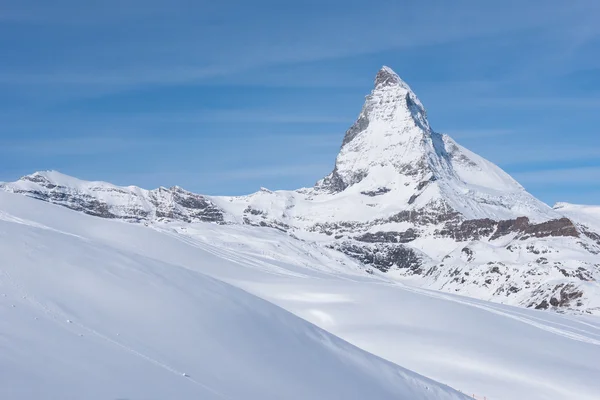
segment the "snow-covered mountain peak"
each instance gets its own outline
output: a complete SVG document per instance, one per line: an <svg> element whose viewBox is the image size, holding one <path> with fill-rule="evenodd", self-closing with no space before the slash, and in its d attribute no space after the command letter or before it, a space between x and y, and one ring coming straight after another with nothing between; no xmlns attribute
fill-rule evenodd
<svg viewBox="0 0 600 400"><path fill-rule="evenodd" d="M383 67L377 74L373 90L367 97L357 120L345 134L333 171L315 185L317 193L369 194L373 197L385 194L384 206L387 210L392 202L395 209L407 210L439 208L456 211L467 219L488 218L496 220L513 218L529 214L535 221L557 217L548 206L535 199L507 174L496 166L459 145L448 136L437 133L429 125L425 108L410 87L390 67Z"/></svg>
<svg viewBox="0 0 600 400"><path fill-rule="evenodd" d="M94 186L95 187L113 188L117 186L107 182L95 181L85 181L62 173L54 170L46 170L42 171L38 171L20 178L14 185L27 186L36 185L40 185L51 188L59 187L77 188Z"/></svg>
<svg viewBox="0 0 600 400"><path fill-rule="evenodd" d="M427 120L426 112L421 102L408 85L389 67L383 67L376 75L373 89L367 97L356 122L346 131L334 170L329 176L317 183L317 188L332 192L339 192L368 178L366 186L380 185L378 177L387 180L398 173L431 175L430 171L426 171L427 152L435 152L431 129ZM379 182L368 182L374 178Z"/></svg>
<svg viewBox="0 0 600 400"><path fill-rule="evenodd" d="M394 72L391 68L387 66L383 66L378 72L376 76L375 83L375 88L377 89L386 86L400 86L408 90L410 90L409 86L400 78L398 74Z"/></svg>

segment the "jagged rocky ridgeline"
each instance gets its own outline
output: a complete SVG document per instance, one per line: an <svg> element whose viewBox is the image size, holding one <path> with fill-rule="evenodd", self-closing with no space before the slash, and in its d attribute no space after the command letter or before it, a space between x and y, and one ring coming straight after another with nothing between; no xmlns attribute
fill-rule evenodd
<svg viewBox="0 0 600 400"><path fill-rule="evenodd" d="M19 193L103 218L119 218L134 222L161 223L174 220L195 223L241 224L278 229L301 240L309 240L340 251L362 263L367 271L379 270L399 279L409 277L413 284L505 303L537 308L600 313L600 223L594 225L576 206L560 205L553 209L535 198L500 168L461 146L447 135L435 132L429 124L424 106L408 85L388 67L383 67L377 74L372 92L368 95L357 120L345 134L332 171L312 187L291 191L272 191L265 189L247 196L231 197L201 196L176 187L146 190L135 187L120 187L102 182L85 182L53 171L39 172L0 186L4 190Z"/></svg>

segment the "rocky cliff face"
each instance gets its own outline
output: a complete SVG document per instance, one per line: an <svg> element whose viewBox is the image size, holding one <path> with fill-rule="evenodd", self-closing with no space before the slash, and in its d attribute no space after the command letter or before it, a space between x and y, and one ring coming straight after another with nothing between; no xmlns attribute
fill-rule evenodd
<svg viewBox="0 0 600 400"><path fill-rule="evenodd" d="M573 207L550 207L536 199L501 169L459 145L448 136L434 131L429 124L424 106L407 84L385 66L377 74L374 87L355 122L345 134L332 172L311 188L274 192L264 189L248 196L230 197L211 197L194 194L177 187L147 191L136 187L120 187L100 182L85 182L53 172L36 173L13 183L1 184L1 189L23 194L101 217L158 223L168 221L237 223L276 229L339 251L361 262L369 273L378 270L398 279L408 279L413 284L490 300L540 309L571 310L600 314L600 224L585 224Z"/></svg>

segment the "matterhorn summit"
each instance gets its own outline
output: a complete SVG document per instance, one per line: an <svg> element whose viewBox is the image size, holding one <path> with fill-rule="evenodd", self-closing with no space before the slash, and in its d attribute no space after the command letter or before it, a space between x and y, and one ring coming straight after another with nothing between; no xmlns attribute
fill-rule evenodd
<svg viewBox="0 0 600 400"><path fill-rule="evenodd" d="M356 120L340 139L341 147L331 172L312 187L289 191L260 190L247 196L206 196L188 192L178 187L147 190L135 187L119 187L101 182L85 182L54 172L35 173L12 183L0 184L0 189L64 206L90 215L155 226L173 223L243 225L252 229L271 229L313 247L315 253L328 258L330 265L347 265L346 260L359 263L366 273L379 273L415 285L499 302L541 309L600 313L600 237L599 224L589 222L596 209L568 206L550 207L537 199L499 167L461 146L447 135L435 131L430 125L423 104L409 86L390 67L382 67L376 74L374 84Z"/></svg>
<svg viewBox="0 0 600 400"><path fill-rule="evenodd" d="M425 147L433 147L432 138L424 107L408 85L394 72L388 67L383 67L376 76L374 89L367 97L360 114L356 121L345 134L340 152L337 158L334 171L328 176L318 183L317 187L333 192L339 192L362 181L362 186L384 184L391 174L400 173L406 175L427 175L427 166L421 163L421 158L430 150Z"/></svg>
<svg viewBox="0 0 600 400"><path fill-rule="evenodd" d="M519 216L526 212L534 219L539 220L556 217L551 208L535 199L507 174L496 166L460 146L449 137L433 131L429 124L424 106L408 85L390 68L384 66L376 75L374 87L366 99L358 119L346 133L333 170L330 174L316 184L316 189L332 193L347 191L380 194L409 210L428 206L451 208L468 218L509 218Z"/></svg>

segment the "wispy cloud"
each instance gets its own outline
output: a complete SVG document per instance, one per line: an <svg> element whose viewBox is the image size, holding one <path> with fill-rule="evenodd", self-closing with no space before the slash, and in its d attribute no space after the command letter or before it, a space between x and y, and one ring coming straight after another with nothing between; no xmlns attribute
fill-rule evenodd
<svg viewBox="0 0 600 400"><path fill-rule="evenodd" d="M473 101L474 106L488 107L535 108L587 108L596 109L600 107L600 98L594 97L563 97L549 96L547 97L512 97L480 98Z"/></svg>
<svg viewBox="0 0 600 400"><path fill-rule="evenodd" d="M39 84L111 85L166 84L191 81L277 64L310 62L411 47L445 43L472 38L551 26L568 26L574 20L580 25L585 19L587 9L556 1L545 7L542 14L537 7L521 7L517 15L509 3L495 4L464 1L452 4L436 0L425 14L420 7L384 0L376 7L355 0L346 5L354 13L339 13L339 7L319 7L318 13L302 3L277 10L281 13L267 25L254 18L245 18L249 5L242 2L236 7L186 3L186 8L155 0L151 1L114 2L108 1L91 7L75 1L64 1L48 6L38 2L26 5L16 2L11 5L14 14L27 10L30 14L46 16L48 23L80 21L82 27L91 26L91 32L84 31L81 39L94 36L93 21L130 20L129 27L143 24L155 26L157 31L118 28L113 35L109 35L106 40L89 47L72 46L73 51L62 55L67 64L39 70L3 70L0 79L4 83ZM369 29L348 29L356 24L357 15ZM270 4L252 3L252 9L269 8ZM226 17L231 24L213 23ZM99 55L105 60L101 65L97 62ZM428 30L419 29L426 23ZM172 24L174 15L178 24ZM217 43L210 38L220 38Z"/></svg>
<svg viewBox="0 0 600 400"><path fill-rule="evenodd" d="M498 141L490 142L482 141L480 145L475 145L480 142L473 142L469 149L487 158L491 161L505 168L510 167L516 167L524 165L529 165L575 161L583 161L587 160L594 161L600 159L600 146L596 145L587 145L572 144L550 140L545 141L541 140L534 141L528 140L513 140L509 141ZM529 139L535 139L534 136Z"/></svg>
<svg viewBox="0 0 600 400"><path fill-rule="evenodd" d="M263 166L251 168L244 168L202 173L201 176L205 179L218 180L237 181L249 179L255 180L275 178L288 178L315 175L326 175L333 166L322 164L294 164L290 165L279 165Z"/></svg>
<svg viewBox="0 0 600 400"><path fill-rule="evenodd" d="M514 173L513 175L521 184L534 186L535 185L554 186L575 185L582 184L591 187L600 187L600 166L594 166L590 167L567 168L557 169L553 169L533 171Z"/></svg>
<svg viewBox="0 0 600 400"><path fill-rule="evenodd" d="M449 130L443 131L454 139L460 140L469 139L484 139L492 137L518 135L521 131L513 129L470 129L456 130L451 129Z"/></svg>
<svg viewBox="0 0 600 400"><path fill-rule="evenodd" d="M56 157L65 156L76 156L98 154L112 154L128 150L146 148L150 146L158 146L161 141L156 141L146 138L129 138L121 136L104 136L62 137L55 137L51 139L45 139L41 138L33 139L9 140L0 140L0 154L10 155L14 156L18 154L32 156Z"/></svg>
<svg viewBox="0 0 600 400"><path fill-rule="evenodd" d="M72 134L84 134L88 136L121 136L125 134L142 134L157 124L175 124L182 123L196 125L201 128L203 123L246 123L293 124L352 124L352 118L336 115L284 111L264 109L235 109L201 109L185 111L161 112L96 112L83 112L71 111L67 114L49 114L34 120L29 118L27 113L12 113L0 114L0 118L3 122L3 131L10 131L11 129L60 132L65 136Z"/></svg>

